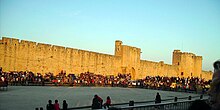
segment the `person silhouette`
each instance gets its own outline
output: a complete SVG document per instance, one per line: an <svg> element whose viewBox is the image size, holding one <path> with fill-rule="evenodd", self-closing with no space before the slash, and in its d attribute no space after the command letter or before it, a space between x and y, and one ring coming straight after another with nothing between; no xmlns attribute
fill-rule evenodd
<svg viewBox="0 0 220 110"><path fill-rule="evenodd" d="M155 104L160 103L161 103L161 97L159 93L157 91L157 94L155 100Z"/></svg>
<svg viewBox="0 0 220 110"><path fill-rule="evenodd" d="M102 108L103 100L100 96L97 95L98 100L100 104L100 108Z"/></svg>
<svg viewBox="0 0 220 110"><path fill-rule="evenodd" d="M46 108L48 110L54 110L54 107L51 100L49 100L47 105Z"/></svg>
<svg viewBox="0 0 220 110"><path fill-rule="evenodd" d="M98 95L94 95L94 97L92 101L92 109L100 109L100 103L98 97Z"/></svg>
<svg viewBox="0 0 220 110"><path fill-rule="evenodd" d="M67 102L65 101L67 100L63 100L63 110L67 110L68 106Z"/></svg>
<svg viewBox="0 0 220 110"><path fill-rule="evenodd" d="M111 100L109 96L107 96L107 99L105 104L104 102L104 107L106 110L106 105L108 109L110 105L111 107Z"/></svg>
<svg viewBox="0 0 220 110"><path fill-rule="evenodd" d="M220 60L216 60L218 61L215 61L213 65L214 69L214 72L212 77L212 81L210 85L210 89L208 90L209 98L209 102L212 108L212 110L220 110Z"/></svg>
<svg viewBox="0 0 220 110"><path fill-rule="evenodd" d="M56 101L55 99L54 110L60 110L59 104L57 99Z"/></svg>

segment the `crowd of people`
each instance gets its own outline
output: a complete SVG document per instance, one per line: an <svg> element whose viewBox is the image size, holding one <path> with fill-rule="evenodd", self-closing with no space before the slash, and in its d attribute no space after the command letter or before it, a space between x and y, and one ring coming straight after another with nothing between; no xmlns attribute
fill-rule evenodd
<svg viewBox="0 0 220 110"><path fill-rule="evenodd" d="M191 77L185 78L175 77L153 76L147 76L143 79L135 80L136 81L131 80L131 75L130 73L126 74L122 74L120 73L116 76L110 75L106 76L98 74L91 73L89 72L85 72L78 75L72 74L68 74L68 76L65 72L61 71L58 75L53 75L53 73L47 73L43 75L39 73L34 74L33 72L22 71L18 72L17 71L9 72L3 72L1 68L0 73L0 81L3 82L7 82L7 84L14 85L43 85L47 84L61 86L61 85L76 86L109 86L132 87L136 87L154 89L169 90L180 91L178 90L185 91L193 91L197 92L199 88L199 90L203 92L203 93L208 90L211 81L206 81L203 79L196 77Z"/></svg>
<svg viewBox="0 0 220 110"><path fill-rule="evenodd" d="M58 102L58 99L57 101L56 99L54 104L52 104L52 100L49 100L47 105L46 106L46 110L60 110L60 106ZM67 100L63 100L63 106L62 110L67 110L68 109L68 105L66 101Z"/></svg>
<svg viewBox="0 0 220 110"><path fill-rule="evenodd" d="M110 75L106 76L98 74L91 73L87 72L83 73L82 73L74 80L74 84L76 85L87 86L108 86L106 85L115 86L121 86L123 85L131 79L131 75L129 74L120 74L120 73L116 76Z"/></svg>
<svg viewBox="0 0 220 110"><path fill-rule="evenodd" d="M155 77L147 76L144 80L140 81L140 85L145 87L148 88L156 89L169 90L179 91L180 90L189 91L193 91L197 92L199 88L200 89L204 92L208 90L209 86L211 81L206 81L203 79L196 77L190 77L186 78L182 77L183 78L175 77L165 77L157 76Z"/></svg>
<svg viewBox="0 0 220 110"><path fill-rule="evenodd" d="M41 73L37 73L35 74L32 72L24 71L16 72L18 71L6 72L0 71L0 81L6 82L6 81L11 85L43 85L47 84L60 85L87 86L108 86L106 85L114 86L118 86L127 85L129 80L131 79L131 75L129 74L120 74L120 73L116 76L110 75L106 76L98 74L87 72L82 73L77 76L74 74L68 74L68 76L65 72L61 71L58 75L53 75L53 73L45 73L43 76Z"/></svg>
<svg viewBox="0 0 220 110"><path fill-rule="evenodd" d="M51 73L48 73L44 75L42 75L39 73L35 74L31 72L11 72L7 73L2 71L2 68L0 68L0 82L8 83L12 85L27 85L30 83L39 83L43 85L44 85L45 82L51 82L57 84L63 84L68 83L73 85L77 85L96 86L96 85L103 86L109 85L114 86L120 86L118 85L125 87L131 86L147 88L160 89L164 90L168 89L172 89L176 90L180 89L187 90L192 90L197 91L198 87L201 87L203 91L204 90L206 89L209 84L210 86L208 93L210 96L209 106L207 103L207 107L213 108L211 109L214 110L219 110L220 106L220 61L216 61L213 66L214 66L214 72L213 76L212 81L204 81L203 79L195 77L182 78L176 77L149 76L146 76L146 78L134 81L131 81L131 74L120 74L120 73L116 76L111 76L97 75L93 73L89 73L89 72L82 73L78 76L75 76L75 74L69 74L67 77L65 72L62 72L55 76ZM107 98L106 103L103 104L103 99L97 95L95 95L92 102L92 108L95 109L102 108L102 106L107 107L111 106L111 100L109 96ZM47 109L49 110L53 109L54 110L60 110L58 100L55 100L55 102L53 105L51 100L48 100L49 104L47 105ZM196 102L192 104L191 108L194 109L194 107L200 107L196 104L201 103L205 103L200 101L194 101ZM155 103L160 103L161 99L159 94L158 92L155 99ZM67 104L65 100L63 102L63 110L67 109L68 104Z"/></svg>

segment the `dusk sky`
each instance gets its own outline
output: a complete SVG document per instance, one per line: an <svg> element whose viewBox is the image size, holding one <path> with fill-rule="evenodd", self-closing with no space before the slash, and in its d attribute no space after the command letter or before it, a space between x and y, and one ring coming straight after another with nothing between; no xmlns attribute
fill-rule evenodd
<svg viewBox="0 0 220 110"><path fill-rule="evenodd" d="M115 40L122 40L124 45L128 45L141 48L142 53L140 59L158 62L163 61L168 64L172 64L172 50L179 49L184 52L190 52L203 57L203 70L209 70L213 71L213 62L220 59L220 0L140 0L0 0L0 37L10 37L25 40L35 41L35 42L51 44L103 53L108 54L114 54L114 46Z"/></svg>

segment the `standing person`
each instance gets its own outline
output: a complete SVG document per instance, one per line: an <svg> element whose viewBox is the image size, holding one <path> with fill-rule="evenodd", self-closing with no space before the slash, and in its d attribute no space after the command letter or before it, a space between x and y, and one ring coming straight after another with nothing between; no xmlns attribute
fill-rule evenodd
<svg viewBox="0 0 220 110"><path fill-rule="evenodd" d="M55 99L54 110L60 110L59 104L57 99L56 101Z"/></svg>
<svg viewBox="0 0 220 110"><path fill-rule="evenodd" d="M161 103L161 97L159 93L157 91L157 94L155 100L155 104L160 103Z"/></svg>
<svg viewBox="0 0 220 110"><path fill-rule="evenodd" d="M105 105L104 103L104 107L106 110L106 105L108 109L110 105L111 107L111 100L109 96L107 96L107 99Z"/></svg>
<svg viewBox="0 0 220 110"><path fill-rule="evenodd" d="M210 83L210 88L208 92L209 96L210 96L209 99L210 105L211 103L212 110L220 110L220 60L219 60L215 62L214 61L213 67L214 65L214 71L211 84Z"/></svg>
<svg viewBox="0 0 220 110"><path fill-rule="evenodd" d="M67 105L66 100L63 100L63 110L67 110L68 106L68 103Z"/></svg>
<svg viewBox="0 0 220 110"><path fill-rule="evenodd" d="M48 110L54 110L54 107L51 100L49 100L47 105L46 108Z"/></svg>
<svg viewBox="0 0 220 110"><path fill-rule="evenodd" d="M92 109L100 109L100 105L98 97L98 95L94 95L94 97L92 103Z"/></svg>

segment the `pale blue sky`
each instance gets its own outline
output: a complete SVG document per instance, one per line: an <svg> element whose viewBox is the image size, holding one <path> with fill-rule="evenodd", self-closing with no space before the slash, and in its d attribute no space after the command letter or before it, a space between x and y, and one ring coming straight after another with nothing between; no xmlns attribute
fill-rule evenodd
<svg viewBox="0 0 220 110"><path fill-rule="evenodd" d="M171 64L172 60L172 53L175 48L185 52L191 52L203 57L203 70L213 70L212 64L215 60L220 59L220 45L219 41L220 35L220 0L140 0L0 0L0 36L4 36L33 41L81 49L110 54L114 54L114 44L115 40L122 40L124 44L141 48L142 52L141 58L147 60L158 62L163 61L168 64Z"/></svg>

